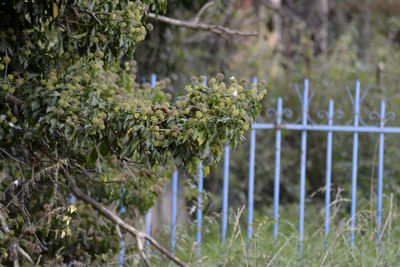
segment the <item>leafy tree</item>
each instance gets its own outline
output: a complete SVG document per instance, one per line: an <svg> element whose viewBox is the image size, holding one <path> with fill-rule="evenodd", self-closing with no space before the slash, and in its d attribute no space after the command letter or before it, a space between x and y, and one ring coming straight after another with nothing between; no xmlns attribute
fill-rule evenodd
<svg viewBox="0 0 400 267"><path fill-rule="evenodd" d="M137 45L152 27L146 20L151 11L156 14L165 10L166 1L158 0L128 1L101 0L91 1L42 0L36 1L14 0L0 3L0 124L0 168L1 230L0 235L1 261L5 264L24 262L43 264L60 264L64 262L79 262L89 264L98 264L114 260L119 249L117 237L121 227L135 237L136 245L127 246L128 253L137 249L147 265L149 261L142 252L144 238L181 266L186 264L171 254L151 237L142 233L130 225L136 216L151 207L163 181L169 177L173 169L189 166L193 170L201 160L206 170L221 157L223 147L228 144L235 148L260 111L260 101L266 93L265 83L250 84L245 80L238 81L232 77L227 84L221 74L203 84L204 78L193 77L185 92L173 100L163 90L170 80L160 80L153 89L149 84L136 83L136 63L131 59ZM125 222L115 214L121 202L128 208ZM75 205L68 203L71 194L83 201ZM113 224L105 223L99 214L110 220Z"/></svg>

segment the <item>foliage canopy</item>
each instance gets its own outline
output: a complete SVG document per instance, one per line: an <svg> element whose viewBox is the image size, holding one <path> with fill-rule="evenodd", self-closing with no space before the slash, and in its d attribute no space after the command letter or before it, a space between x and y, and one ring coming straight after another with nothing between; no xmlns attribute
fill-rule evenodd
<svg viewBox="0 0 400 267"><path fill-rule="evenodd" d="M2 1L0 8L0 123L0 128L1 220L4 225L0 241L4 263L18 256L12 246L19 244L34 258L42 257L41 263L56 261L96 261L95 255L113 255L119 246L110 238L89 238L95 236L116 236L116 228L98 225L94 212L68 204L71 180L67 177L73 177L82 191L108 206L123 203L143 213L152 205L162 182L169 176L173 168L194 167L202 160L205 166L213 164L220 158L225 144L235 147L260 112L260 101L266 92L265 83L253 84L232 78L225 84L222 73L204 83L204 77L193 77L183 93L173 100L163 90L169 83L168 79L158 81L153 89L149 84L139 84L136 80L136 64L131 57L138 43L145 38L146 30L153 27L145 22L150 9L157 13L165 9L165 1L112 1L108 0L80 1ZM59 251L64 246L72 249L75 253ZM81 219L75 224L69 224L73 217ZM65 240L64 235L71 235L71 231L78 234ZM126 192L121 199L122 187ZM135 210L126 214L134 216Z"/></svg>

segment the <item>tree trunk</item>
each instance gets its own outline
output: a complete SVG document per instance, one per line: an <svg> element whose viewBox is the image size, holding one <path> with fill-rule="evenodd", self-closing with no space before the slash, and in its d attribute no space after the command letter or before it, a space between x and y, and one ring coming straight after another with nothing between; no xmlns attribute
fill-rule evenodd
<svg viewBox="0 0 400 267"><path fill-rule="evenodd" d="M282 30L282 21L281 16L278 12L274 12L272 17L273 27L272 31L269 35L268 41L268 45L270 48L274 48L279 44L281 40ZM271 5L277 10L281 10L281 0L271 0Z"/></svg>
<svg viewBox="0 0 400 267"><path fill-rule="evenodd" d="M360 38L359 49L360 53L360 57L362 61L365 65L369 63L369 43L371 34L370 32L371 10L371 0L364 0L362 7L361 24Z"/></svg>
<svg viewBox="0 0 400 267"><path fill-rule="evenodd" d="M315 40L314 41L314 48L315 54L326 53L328 45L328 28L329 6L329 0L316 0L315 3L315 8L313 13L315 13L310 16L314 17L313 22L313 32Z"/></svg>

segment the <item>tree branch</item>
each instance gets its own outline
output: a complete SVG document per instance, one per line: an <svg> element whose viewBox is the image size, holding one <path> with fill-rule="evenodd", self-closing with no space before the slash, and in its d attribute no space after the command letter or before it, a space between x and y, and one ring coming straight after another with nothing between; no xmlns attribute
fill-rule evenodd
<svg viewBox="0 0 400 267"><path fill-rule="evenodd" d="M95 19L98 24L99 22L99 25L102 25L101 21L98 19L96 15L108 15L111 13L103 12L94 12L89 10L83 9L78 8L71 6L72 9L78 17L79 18L81 18L81 16L79 12L81 12L85 13L89 15L94 19Z"/></svg>
<svg viewBox="0 0 400 267"><path fill-rule="evenodd" d="M19 106L23 104L24 102L24 101L7 92L5 95L4 100L9 103Z"/></svg>
<svg viewBox="0 0 400 267"><path fill-rule="evenodd" d="M91 176L88 170L87 170L82 166L79 164L74 160L72 160L72 164L76 165L73 167L79 172L81 173L92 182L94 183L101 184L107 184L116 183L123 184L124 182L123 180L107 181L98 181L91 177ZM100 172L95 172L97 173L101 175L103 174Z"/></svg>
<svg viewBox="0 0 400 267"><path fill-rule="evenodd" d="M29 167L29 163L28 165L27 163L20 160L14 157L9 153L1 147L0 148L0 152L2 152L12 159L17 162L25 165Z"/></svg>
<svg viewBox="0 0 400 267"><path fill-rule="evenodd" d="M63 175L69 183L69 187L75 196L85 202L89 204L96 210L112 222L117 225L131 234L136 238L140 255L141 255L147 266L150 264L143 252L143 241L144 239L149 241L151 245L152 245L163 254L180 266L186 267L190 266L172 254L165 248L149 235L141 232L121 219L115 214L105 207L103 205L84 193L80 189L77 185L75 180L67 173L65 169L60 169Z"/></svg>
<svg viewBox="0 0 400 267"><path fill-rule="evenodd" d="M160 15L157 15L153 13L149 13L148 18L165 23L178 26L192 29L197 30L208 31L218 35L226 34L236 36L245 36L250 37L260 35L256 32L247 32L235 30L221 26L210 24L199 23L195 21L191 22L192 21L187 21L179 20Z"/></svg>
<svg viewBox="0 0 400 267"><path fill-rule="evenodd" d="M13 249L13 255L14 253L13 258L14 256L13 262L13 266L16 267L20 267L19 261L18 258L17 248L17 244L13 244L12 251Z"/></svg>
<svg viewBox="0 0 400 267"><path fill-rule="evenodd" d="M28 253L23 250L18 244L17 247L17 251L23 256L32 264L34 264L34 262Z"/></svg>
<svg viewBox="0 0 400 267"><path fill-rule="evenodd" d="M296 21L302 21L302 18L294 12L289 9L281 7L277 7L274 5L268 0L263 0L262 3L264 3L266 8L276 13L282 17L289 17L295 20Z"/></svg>
<svg viewBox="0 0 400 267"><path fill-rule="evenodd" d="M200 19L200 18L202 15L206 10L207 9L212 6L216 4L215 3L214 1L211 1L207 3L200 9L195 18L193 21L193 23L198 23Z"/></svg>
<svg viewBox="0 0 400 267"><path fill-rule="evenodd" d="M14 253L19 253L23 256L32 264L34 264L34 262L28 253L23 250L16 242L13 249L15 250ZM6 234L10 234L11 233L8 227L8 226L4 220L4 218L2 214L0 214L0 223L3 230ZM18 257L14 260L14 266L19 266Z"/></svg>

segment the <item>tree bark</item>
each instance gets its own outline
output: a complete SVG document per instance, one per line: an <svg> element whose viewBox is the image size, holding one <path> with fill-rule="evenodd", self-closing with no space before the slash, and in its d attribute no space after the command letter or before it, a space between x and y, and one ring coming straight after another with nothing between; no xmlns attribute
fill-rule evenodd
<svg viewBox="0 0 400 267"><path fill-rule="evenodd" d="M371 0L364 0L362 7L361 23L360 42L360 48L359 46L360 55L361 59L364 64L368 64L369 62L369 53L368 51L371 34L370 30L371 16Z"/></svg>
<svg viewBox="0 0 400 267"><path fill-rule="evenodd" d="M315 30L314 34L315 42L314 48L316 54L322 53L326 53L328 45L328 28L329 6L329 0L317 0L316 5L315 13L313 16L317 17L314 30Z"/></svg>
<svg viewBox="0 0 400 267"><path fill-rule="evenodd" d="M211 32L218 35L222 35L225 34L235 36L240 36L251 37L258 36L258 32L247 32L243 31L235 30L225 27L217 25L211 24L200 23L195 21L187 21L175 19L160 15L156 15L153 13L149 13L148 18L161 22L181 27L189 28L191 29Z"/></svg>
<svg viewBox="0 0 400 267"><path fill-rule="evenodd" d="M278 12L274 12L273 15L272 19L273 23L273 29L269 36L268 43L268 44L270 48L274 48L281 42L282 34L282 20L281 16ZM271 0L271 5L274 9L279 10L281 9L281 0Z"/></svg>

